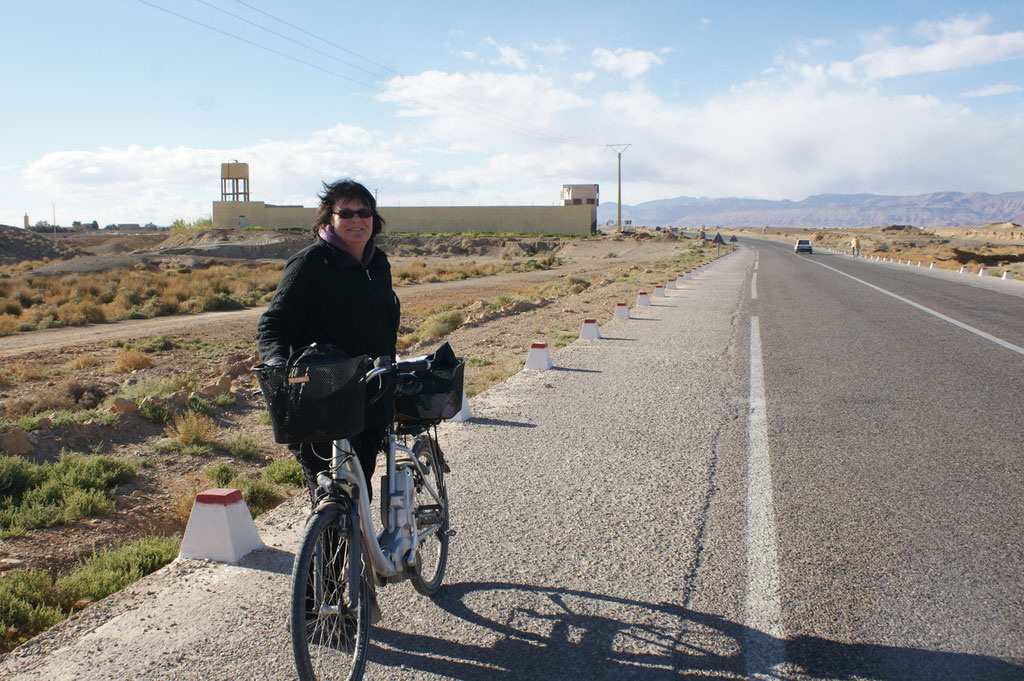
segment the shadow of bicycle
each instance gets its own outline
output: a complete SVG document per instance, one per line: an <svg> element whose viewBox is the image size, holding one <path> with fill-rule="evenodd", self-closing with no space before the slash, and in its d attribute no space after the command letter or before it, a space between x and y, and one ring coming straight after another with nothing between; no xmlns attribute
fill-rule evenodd
<svg viewBox="0 0 1024 681"><path fill-rule="evenodd" d="M429 674L463 681L526 679L606 679L611 680L665 678L698 679L746 678L753 672L760 678L800 681L818 679L885 681L960 681L964 679L1007 681L1024 679L1024 666L988 656L869 644L850 644L803 636L783 641L786 665L771 669L748 669L744 648L763 649L781 643L762 633L721 617L665 603L652 603L571 589L551 588L500 582L447 584L434 600L437 606L477 629L471 637L480 643L455 642L438 637L373 628L370 662L414 672L413 678Z"/></svg>

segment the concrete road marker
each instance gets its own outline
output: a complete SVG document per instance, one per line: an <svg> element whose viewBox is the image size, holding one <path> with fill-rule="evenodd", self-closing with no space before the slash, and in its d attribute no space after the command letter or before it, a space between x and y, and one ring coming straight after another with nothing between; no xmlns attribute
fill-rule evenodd
<svg viewBox="0 0 1024 681"><path fill-rule="evenodd" d="M981 267L978 272L978 276L984 276L987 274L987 270L985 267Z"/></svg>
<svg viewBox="0 0 1024 681"><path fill-rule="evenodd" d="M597 324L596 319L588 318L583 321L579 337L580 340L600 339L601 337Z"/></svg>
<svg viewBox="0 0 1024 681"><path fill-rule="evenodd" d="M1012 272L1008 270L1005 270L1002 275L1002 280L1014 280L1014 276Z"/></svg>
<svg viewBox="0 0 1024 681"><path fill-rule="evenodd" d="M665 288L661 285L655 285L653 292L653 297L665 297Z"/></svg>
<svg viewBox="0 0 1024 681"><path fill-rule="evenodd" d="M553 365L547 343L545 342L533 342L525 364L524 369L529 370L547 370L553 368Z"/></svg>
<svg viewBox="0 0 1024 681"><path fill-rule="evenodd" d="M235 563L252 551L264 547L240 490L234 489L217 488L198 493L186 527L179 554L180 558L202 559L231 563Z"/></svg>
<svg viewBox="0 0 1024 681"><path fill-rule="evenodd" d="M638 295L636 305L639 306L650 306L651 304L650 299L647 292L641 291Z"/></svg>
<svg viewBox="0 0 1024 681"><path fill-rule="evenodd" d="M616 304L616 307L613 315L613 319L630 319L630 315L628 307L626 303L621 302Z"/></svg>
<svg viewBox="0 0 1024 681"><path fill-rule="evenodd" d="M468 400L468 398L464 391L461 410L454 416L447 420L450 422L460 423L472 419L472 414Z"/></svg>

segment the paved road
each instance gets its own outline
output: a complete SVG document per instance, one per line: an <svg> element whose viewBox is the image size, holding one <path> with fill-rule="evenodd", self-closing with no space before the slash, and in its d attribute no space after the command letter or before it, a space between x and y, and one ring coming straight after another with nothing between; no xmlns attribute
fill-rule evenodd
<svg viewBox="0 0 1024 681"><path fill-rule="evenodd" d="M474 421L444 426L441 438L449 455L455 536L446 586L434 602L421 598L407 585L388 586L380 596L386 617L374 634L367 679L589 679L764 678L821 679L1024 679L1022 524L1022 355L822 266L827 265L957 319L965 295L974 311L965 323L1020 346L1021 298L982 291L918 287L923 277L827 254L805 258L777 245L744 239L744 247L627 321L608 323L602 340L575 343L555 354L555 371L521 373L473 401ZM237 567L181 561L65 624L0 665L3 678L274 679L292 678L282 604L302 510L293 503L270 513L260 531L272 549L255 552Z"/></svg>
<svg viewBox="0 0 1024 681"><path fill-rule="evenodd" d="M1024 490L1024 284L1009 281L1001 293L916 271L825 253L796 256L789 247L758 242L757 295L750 312L760 317L782 589L781 608L788 660L828 678L1024 679L1024 565L1022 503ZM1017 348L1007 347L950 322L961 322ZM906 301L948 317L944 320Z"/></svg>

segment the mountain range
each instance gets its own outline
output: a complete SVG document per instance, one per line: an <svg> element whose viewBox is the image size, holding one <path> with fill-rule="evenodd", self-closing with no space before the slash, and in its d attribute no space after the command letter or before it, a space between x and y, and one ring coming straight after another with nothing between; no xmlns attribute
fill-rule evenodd
<svg viewBox="0 0 1024 681"><path fill-rule="evenodd" d="M650 201L634 205L622 204L622 222L629 220L636 226L719 227L833 227L845 228L895 225L909 225L928 228L932 227L978 225L999 222L1024 223L1024 192L993 194L983 193L937 192L910 196L894 196L867 194L827 194L811 196L801 201L730 198L682 197ZM617 222L617 203L611 202L598 205L597 218L599 226Z"/></svg>

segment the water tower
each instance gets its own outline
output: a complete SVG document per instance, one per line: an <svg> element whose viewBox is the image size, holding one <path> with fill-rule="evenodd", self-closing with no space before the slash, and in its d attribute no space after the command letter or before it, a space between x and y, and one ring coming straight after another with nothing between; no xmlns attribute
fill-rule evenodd
<svg viewBox="0 0 1024 681"><path fill-rule="evenodd" d="M248 163L235 162L221 164L221 201L242 201L246 202L250 201L249 180L249 167Z"/></svg>

